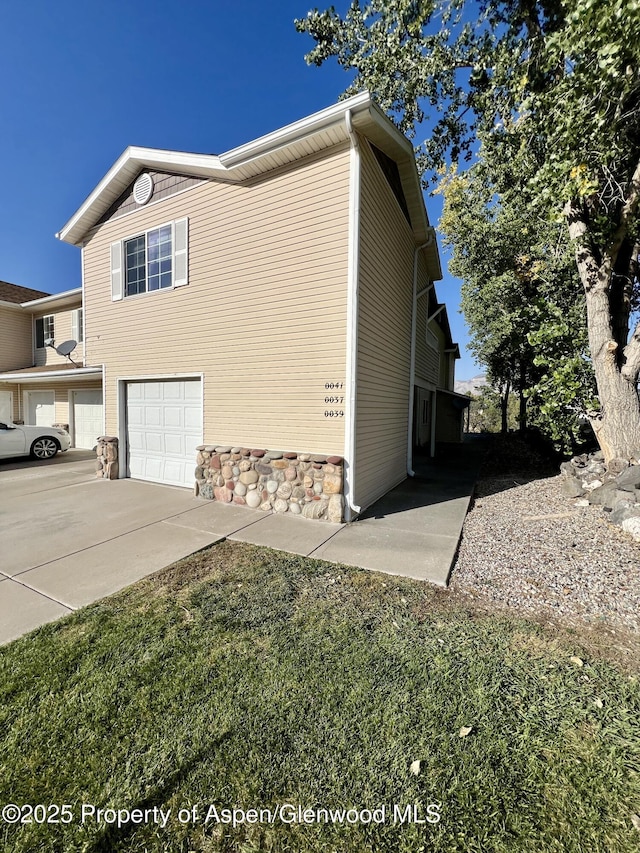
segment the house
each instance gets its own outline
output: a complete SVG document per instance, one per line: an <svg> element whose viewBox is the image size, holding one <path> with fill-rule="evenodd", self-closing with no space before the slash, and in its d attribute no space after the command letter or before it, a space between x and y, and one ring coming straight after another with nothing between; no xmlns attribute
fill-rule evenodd
<svg viewBox="0 0 640 853"><path fill-rule="evenodd" d="M103 429L102 394L102 367L89 368L84 366L82 289L78 288L54 295L0 281L0 421L49 426L55 424L64 426L70 433L73 447L93 448ZM77 344L70 351L70 358L64 356L55 349L69 340Z"/></svg>
<svg viewBox="0 0 640 853"><path fill-rule="evenodd" d="M451 419L456 348L433 284L442 275L434 231L428 220L411 145L365 92L219 156L128 147L57 236L82 250L85 363L103 369L105 432L119 440L119 475L182 486L195 484L201 496L314 517L351 519L411 473L413 443L433 449L436 437L460 440L462 417Z"/></svg>

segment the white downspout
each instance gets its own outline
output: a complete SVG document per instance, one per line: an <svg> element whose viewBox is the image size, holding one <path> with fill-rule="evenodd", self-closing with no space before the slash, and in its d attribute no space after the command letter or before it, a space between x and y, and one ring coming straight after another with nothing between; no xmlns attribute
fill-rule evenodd
<svg viewBox="0 0 640 853"><path fill-rule="evenodd" d="M348 255L347 300L347 328L346 379L347 403L345 417L345 473L344 482L345 520L349 522L360 513L361 507L353 503L355 492L355 466L357 382L358 328L360 223L360 149L358 139L352 124L352 113L349 108L345 114L345 125L351 141L349 192L349 232Z"/></svg>
<svg viewBox="0 0 640 853"><path fill-rule="evenodd" d="M409 404L407 438L407 457L406 461L407 475L411 477L416 475L412 467L413 449L414 388L415 384L416 333L417 329L417 309L418 297L422 295L432 287L432 282L418 294L417 290L418 268L418 259L419 253L433 242L434 238L433 230L431 230L427 241L421 245L417 246L414 251L412 297L412 310L411 333L409 392Z"/></svg>

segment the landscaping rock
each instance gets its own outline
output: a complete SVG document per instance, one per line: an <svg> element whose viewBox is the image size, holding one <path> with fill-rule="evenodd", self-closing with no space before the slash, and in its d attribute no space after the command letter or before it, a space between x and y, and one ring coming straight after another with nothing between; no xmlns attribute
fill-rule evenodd
<svg viewBox="0 0 640 853"><path fill-rule="evenodd" d="M640 488L640 465L633 465L628 467L616 476L615 481L619 487L625 486L631 486L634 488Z"/></svg>
<svg viewBox="0 0 640 853"><path fill-rule="evenodd" d="M626 501L618 501L609 516L609 521L614 524L622 525L624 521L630 518L640 518L640 506L635 506Z"/></svg>
<svg viewBox="0 0 640 853"><path fill-rule="evenodd" d="M582 497L585 493L585 490L581 481L574 476L568 476L563 481L561 487L562 491L567 497L574 498Z"/></svg>
<svg viewBox="0 0 640 853"><path fill-rule="evenodd" d="M572 478L576 477L576 469L570 461L566 461L560 464L560 471L564 476L568 478Z"/></svg>
<svg viewBox="0 0 640 853"><path fill-rule="evenodd" d="M629 467L629 462L627 459L619 458L614 458L609 461L607 468L608 472L616 475L619 474Z"/></svg>
<svg viewBox="0 0 640 853"><path fill-rule="evenodd" d="M611 508L616 499L614 497L617 490L615 482L611 481L596 488L589 494L589 503Z"/></svg>
<svg viewBox="0 0 640 853"><path fill-rule="evenodd" d="M622 527L624 531L628 533L632 536L634 540L640 542L640 518L636 517L626 519L622 524Z"/></svg>

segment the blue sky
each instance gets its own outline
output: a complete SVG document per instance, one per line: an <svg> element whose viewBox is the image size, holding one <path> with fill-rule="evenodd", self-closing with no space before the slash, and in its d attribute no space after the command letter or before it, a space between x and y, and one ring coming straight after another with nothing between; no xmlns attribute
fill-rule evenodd
<svg viewBox="0 0 640 853"><path fill-rule="evenodd" d="M0 53L0 148L3 192L0 207L0 279L53 293L80 286L80 252L54 237L128 145L213 153L221 153L336 102L350 80L335 64L308 68L303 57L313 42L294 30L293 18L303 17L314 4L299 0L242 0L184 0L180 4L166 0L111 0L107 3L75 0L25 0L3 3L0 15L1 48ZM459 282L447 276L438 286L439 299L446 302L454 337L460 344L463 357L457 366L457 378L470 378L480 372L465 348L467 335L459 309ZM440 200L426 199L430 218L437 225ZM347 3L334 2L341 10Z"/></svg>

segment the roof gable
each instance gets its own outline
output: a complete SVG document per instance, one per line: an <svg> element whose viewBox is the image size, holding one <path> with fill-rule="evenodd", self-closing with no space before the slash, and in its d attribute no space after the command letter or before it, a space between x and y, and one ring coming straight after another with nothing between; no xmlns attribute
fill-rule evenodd
<svg viewBox="0 0 640 853"><path fill-rule="evenodd" d="M432 247L428 249L430 273L433 279L441 278L439 258L426 212L412 145L373 101L370 94L365 91L294 123L220 155L201 154L134 147L127 148L78 210L56 236L64 241L80 247L91 228L115 214L122 215L132 184L142 171L188 178L240 183L351 140L351 129L368 139L397 164L416 245L426 245L431 241Z"/></svg>
<svg viewBox="0 0 640 853"><path fill-rule="evenodd" d="M198 184L202 181L201 177L151 169L140 170L140 175L144 171L152 179L152 188L151 195L146 204L153 204ZM141 205L137 203L134 197L134 186L139 175L136 177L119 197L100 218L96 224L100 224L123 216L130 212L140 209Z"/></svg>

